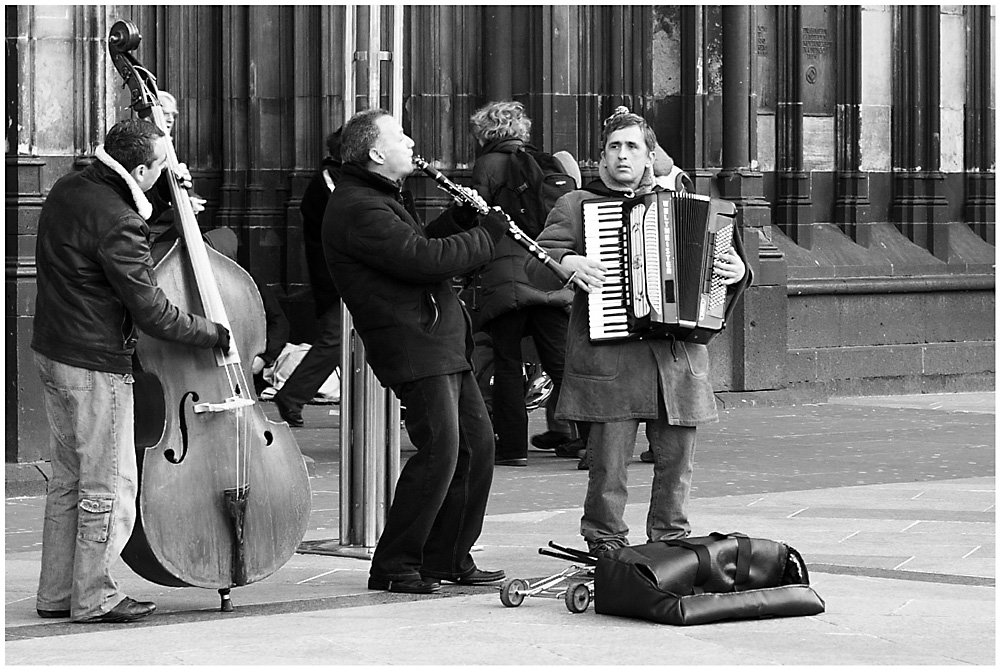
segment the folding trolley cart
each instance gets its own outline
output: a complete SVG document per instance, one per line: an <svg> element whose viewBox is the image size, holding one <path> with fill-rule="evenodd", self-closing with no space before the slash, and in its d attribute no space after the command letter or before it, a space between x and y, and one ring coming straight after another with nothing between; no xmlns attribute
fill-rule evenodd
<svg viewBox="0 0 1000 670"><path fill-rule="evenodd" d="M581 613L587 610L594 595L594 568L598 558L581 550L565 547L550 541L548 545L553 551L543 548L538 549L540 554L576 563L557 574L530 583L522 579L511 579L504 583L500 592L501 602L507 607L519 607L526 598L534 596L563 599L568 610L573 613Z"/></svg>

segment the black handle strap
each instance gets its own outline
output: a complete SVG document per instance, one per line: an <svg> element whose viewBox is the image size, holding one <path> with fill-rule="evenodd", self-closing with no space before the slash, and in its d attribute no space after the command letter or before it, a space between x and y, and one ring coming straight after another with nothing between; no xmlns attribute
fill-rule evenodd
<svg viewBox="0 0 1000 670"><path fill-rule="evenodd" d="M699 587L709 579L711 568L711 558L708 549L703 545L689 542L684 539L671 539L663 541L670 546L676 546L692 550L697 554L698 566L694 582L695 587Z"/></svg>

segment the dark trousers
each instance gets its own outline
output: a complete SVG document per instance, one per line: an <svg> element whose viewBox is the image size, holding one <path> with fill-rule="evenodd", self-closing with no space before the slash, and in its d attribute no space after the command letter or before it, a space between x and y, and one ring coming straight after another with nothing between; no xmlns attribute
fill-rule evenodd
<svg viewBox="0 0 1000 670"><path fill-rule="evenodd" d="M299 409L314 398L317 391L340 363L341 351L341 308L339 300L334 306L326 310L320 320L320 333L309 350L277 393L286 406Z"/></svg>
<svg viewBox="0 0 1000 670"><path fill-rule="evenodd" d="M528 440L527 433L528 419L525 404L525 382L523 373L522 338L531 334L543 368L553 381L553 392L546 406L555 409L561 387L565 362L565 346L569 317L565 310L556 307L536 306L508 312L492 319L484 326L490 335L494 354L494 379L492 403L493 424L498 438L497 459L523 458L527 456ZM559 426L562 432L570 432L570 426ZM557 428L550 424L549 430Z"/></svg>
<svg viewBox="0 0 1000 670"><path fill-rule="evenodd" d="M395 386L393 390L406 408L406 430L417 452L408 459L400 474L383 531L372 558L371 575L396 580L424 577L451 580L463 577L477 569L470 552L481 531L493 475L494 447L492 430L485 405L473 373L465 372L431 377Z"/></svg>

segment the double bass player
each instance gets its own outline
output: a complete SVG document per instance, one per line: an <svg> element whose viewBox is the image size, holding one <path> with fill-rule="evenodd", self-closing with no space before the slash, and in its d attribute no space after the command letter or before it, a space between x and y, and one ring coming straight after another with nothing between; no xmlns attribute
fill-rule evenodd
<svg viewBox="0 0 1000 670"><path fill-rule="evenodd" d="M150 336L201 348L230 349L230 333L223 325L184 311L170 302L155 282L149 250L147 219L154 213L145 193L154 185L166 165L167 137L153 124L143 120L125 120L111 127L91 166L57 180L41 209L36 247L37 289L32 347L44 390L45 407L51 429L52 477L48 485L44 523L41 573L35 609L42 618L68 617L79 623L130 623L155 611L154 603L136 601L122 593L110 570L131 535L136 516L137 470L134 435L132 356L136 346L138 328Z"/></svg>

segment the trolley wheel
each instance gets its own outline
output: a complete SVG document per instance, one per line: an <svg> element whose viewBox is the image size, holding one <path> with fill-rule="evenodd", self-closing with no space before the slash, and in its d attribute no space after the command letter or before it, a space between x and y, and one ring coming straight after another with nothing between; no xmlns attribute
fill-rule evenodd
<svg viewBox="0 0 1000 670"><path fill-rule="evenodd" d="M513 579L506 582L502 587L500 593L500 599L504 606L509 607L517 607L521 605L525 597L525 594L528 589L528 584L524 580L518 579Z"/></svg>
<svg viewBox="0 0 1000 670"><path fill-rule="evenodd" d="M587 585L583 583L579 583L567 589L565 596L565 603L568 610L573 613L580 613L584 612L588 609L591 599L590 591Z"/></svg>

